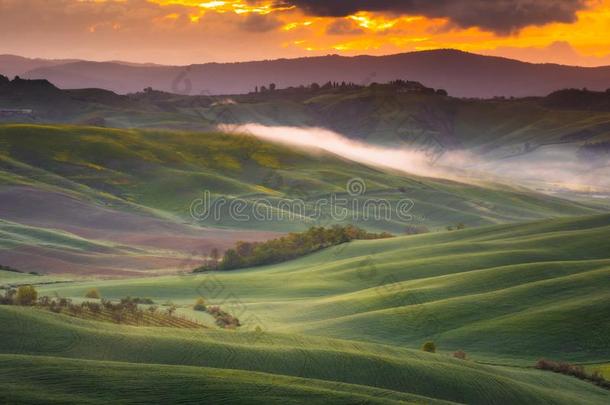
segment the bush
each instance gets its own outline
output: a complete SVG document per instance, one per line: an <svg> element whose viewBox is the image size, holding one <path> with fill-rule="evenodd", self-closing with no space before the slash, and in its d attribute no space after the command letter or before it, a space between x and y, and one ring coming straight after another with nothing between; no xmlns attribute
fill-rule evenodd
<svg viewBox="0 0 610 405"><path fill-rule="evenodd" d="M101 299L101 295L99 291L95 288L91 288L93 289L88 290L86 294L85 293L85 298L96 299Z"/></svg>
<svg viewBox="0 0 610 405"><path fill-rule="evenodd" d="M17 292L16 290L12 288L7 288L9 289L5 289L4 295L0 297L0 305L12 305L16 302L14 298Z"/></svg>
<svg viewBox="0 0 610 405"><path fill-rule="evenodd" d="M428 341L424 343L421 349L422 350L426 352L435 353L436 351L436 347L435 343L431 341Z"/></svg>
<svg viewBox="0 0 610 405"><path fill-rule="evenodd" d="M467 355L464 351L460 350L453 353L453 357L458 359L465 360L467 359Z"/></svg>
<svg viewBox="0 0 610 405"><path fill-rule="evenodd" d="M154 303L153 299L147 298L136 297L131 300L137 304L149 305L153 305Z"/></svg>
<svg viewBox="0 0 610 405"><path fill-rule="evenodd" d="M205 301L203 298L199 298L196 302L193 308L196 311L206 311L206 308Z"/></svg>
<svg viewBox="0 0 610 405"><path fill-rule="evenodd" d="M88 308L88 310L95 314L99 314L101 312L102 308L102 307L99 303L87 302L83 302L81 305L84 307Z"/></svg>
<svg viewBox="0 0 610 405"><path fill-rule="evenodd" d="M406 225L404 233L407 235L413 235L429 233L430 231L428 227L424 225Z"/></svg>
<svg viewBox="0 0 610 405"><path fill-rule="evenodd" d="M27 286L22 286L18 288L17 293L15 298L18 305L32 305L36 303L38 296L36 289L33 286L29 285Z"/></svg>
<svg viewBox="0 0 610 405"><path fill-rule="evenodd" d="M610 389L610 382L604 379L600 373L596 371L589 375L585 370L583 366L579 365L574 365L564 362L556 362L551 360L541 359L535 364L535 368L542 370L546 370L572 376L584 380L589 381L605 389Z"/></svg>

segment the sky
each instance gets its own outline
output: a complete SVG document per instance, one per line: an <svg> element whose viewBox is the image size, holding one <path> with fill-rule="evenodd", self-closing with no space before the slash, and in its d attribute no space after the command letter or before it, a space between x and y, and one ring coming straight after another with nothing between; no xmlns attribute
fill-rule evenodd
<svg viewBox="0 0 610 405"><path fill-rule="evenodd" d="M501 56L539 63L546 62L586 66L610 65L610 0L0 0L0 53L51 59L119 60L132 62L177 65L211 62L226 62L340 54L348 56L361 54L380 55L421 50L452 48L483 54Z"/></svg>

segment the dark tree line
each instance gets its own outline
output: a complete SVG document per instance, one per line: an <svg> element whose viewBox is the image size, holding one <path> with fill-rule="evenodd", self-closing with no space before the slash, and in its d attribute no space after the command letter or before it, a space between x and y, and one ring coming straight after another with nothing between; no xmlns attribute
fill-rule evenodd
<svg viewBox="0 0 610 405"><path fill-rule="evenodd" d="M352 225L342 226L336 225L328 228L322 227L312 227L303 233L291 233L282 237L264 242L237 242L235 247L226 251L221 261L213 259L193 271L197 272L213 270L228 270L272 264L286 261L315 252L322 249L359 239L376 239L393 237L388 233L370 233Z"/></svg>
<svg viewBox="0 0 610 405"><path fill-rule="evenodd" d="M278 92L288 93L312 92L334 90L352 90L379 87L383 87L393 89L399 92L427 94L436 94L442 96L448 96L447 90L441 89L436 90L433 88L429 88L418 82L398 79L382 84L376 82L372 82L368 84L359 84L352 82L340 81L328 81L322 84L315 82L308 85L292 86L279 89L275 83L271 83L267 85L256 86L254 90L254 94L266 94Z"/></svg>

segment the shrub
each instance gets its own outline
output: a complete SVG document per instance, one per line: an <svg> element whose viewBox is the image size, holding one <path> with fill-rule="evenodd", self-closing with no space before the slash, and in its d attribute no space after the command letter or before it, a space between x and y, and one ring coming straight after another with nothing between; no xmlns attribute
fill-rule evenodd
<svg viewBox="0 0 610 405"><path fill-rule="evenodd" d="M407 235L413 235L429 233L431 231L430 230L427 226L423 225L406 225L404 233Z"/></svg>
<svg viewBox="0 0 610 405"><path fill-rule="evenodd" d="M203 298L199 298L196 302L193 308L196 311L206 311L206 308L205 301Z"/></svg>
<svg viewBox="0 0 610 405"><path fill-rule="evenodd" d="M435 343L431 341L428 341L424 343L421 349L422 350L426 352L435 353L436 351L436 347Z"/></svg>
<svg viewBox="0 0 610 405"><path fill-rule="evenodd" d="M97 288L92 288L86 292L85 297L85 298L96 299L100 299L101 297L101 295Z"/></svg>
<svg viewBox="0 0 610 405"><path fill-rule="evenodd" d="M588 374L582 365L574 365L563 362L556 362L551 360L539 359L535 365L536 369L546 370L567 375L573 376L580 379L589 381L605 389L610 389L610 382L605 380L598 371Z"/></svg>
<svg viewBox="0 0 610 405"><path fill-rule="evenodd" d="M64 307L69 307L67 306L71 305L71 299L65 298L60 298L59 301L59 306Z"/></svg>
<svg viewBox="0 0 610 405"><path fill-rule="evenodd" d="M221 312L220 307L216 306L211 306L207 307L207 312L213 315L219 314Z"/></svg>
<svg viewBox="0 0 610 405"><path fill-rule="evenodd" d="M12 305L16 302L14 298L17 292L16 290L12 288L8 288L7 290L6 288L4 295L0 297L0 304L3 305Z"/></svg>
<svg viewBox="0 0 610 405"><path fill-rule="evenodd" d="M453 357L458 359L465 360L467 359L467 355L464 351L460 350L453 353Z"/></svg>
<svg viewBox="0 0 610 405"><path fill-rule="evenodd" d="M101 312L102 308L102 307L99 303L85 302L82 304L85 308L86 307L93 313L98 314Z"/></svg>
<svg viewBox="0 0 610 405"><path fill-rule="evenodd" d="M38 294L35 288L30 285L25 286L18 287L17 293L15 298L17 303L20 305L31 305L35 304L37 300Z"/></svg>
<svg viewBox="0 0 610 405"><path fill-rule="evenodd" d="M153 299L147 298L136 297L131 300L137 304L150 305L154 304L154 301L152 300Z"/></svg>

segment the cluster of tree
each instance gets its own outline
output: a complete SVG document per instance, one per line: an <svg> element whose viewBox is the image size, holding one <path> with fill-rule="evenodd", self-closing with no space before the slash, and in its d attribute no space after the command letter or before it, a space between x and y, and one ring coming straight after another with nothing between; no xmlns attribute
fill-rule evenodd
<svg viewBox="0 0 610 405"><path fill-rule="evenodd" d="M446 227L447 231L462 230L466 228L466 225L462 223L458 223L457 225L450 225Z"/></svg>
<svg viewBox="0 0 610 405"><path fill-rule="evenodd" d="M566 89L557 91L550 94L541 101L543 105L550 108L566 110L568 109L573 110L600 111L610 111L610 89L603 91L591 91L586 88L581 89Z"/></svg>
<svg viewBox="0 0 610 405"><path fill-rule="evenodd" d="M16 289L11 287L4 289L4 294L0 296L0 305L19 305L26 306L35 305L37 301L38 297L38 292L33 286L29 285L24 285L26 286L21 286Z"/></svg>
<svg viewBox="0 0 610 405"><path fill-rule="evenodd" d="M360 239L377 239L393 237L388 233L370 233L352 225L342 226L336 225L329 228L321 227L312 227L303 233L291 233L282 237L264 242L237 242L235 248L229 249L225 252L222 260L214 260L213 258L202 266L193 271L198 272L213 270L231 270L241 268L272 264L287 261L329 247Z"/></svg>
<svg viewBox="0 0 610 405"><path fill-rule="evenodd" d="M207 306L206 311L215 318L216 325L222 328L227 329L234 329L241 326L239 319L224 311L218 306Z"/></svg>
<svg viewBox="0 0 610 405"><path fill-rule="evenodd" d="M197 300L193 308L196 311L207 312L215 318L216 325L222 328L229 329L234 329L241 326L239 319L233 316L227 312L222 310L219 306L206 305L205 299L201 297L197 299Z"/></svg>
<svg viewBox="0 0 610 405"><path fill-rule="evenodd" d="M586 372L583 366L579 365L574 365L564 362L558 362L542 359L535 364L535 368L573 376L582 380L589 381L605 389L610 389L610 381L606 380L598 370L590 374Z"/></svg>
<svg viewBox="0 0 610 405"><path fill-rule="evenodd" d="M29 91L38 90L59 90L55 86L45 79L23 79L16 75L12 81L7 76L0 75L0 88L22 91L24 90Z"/></svg>
<svg viewBox="0 0 610 405"><path fill-rule="evenodd" d="M399 80L390 81L384 84L373 82L367 85L353 83L344 81L340 82L336 81L331 81L321 84L314 82L308 85L303 85L296 87L292 86L278 90L276 83L271 83L268 85L256 86L254 90L254 94L266 94L276 92L290 93L305 92L312 92L334 90L350 90L363 89L369 87L386 87L400 92L426 94L436 94L442 96L448 96L447 90L441 89L436 89L427 87L420 83L415 81L409 81L398 79Z"/></svg>
<svg viewBox="0 0 610 405"><path fill-rule="evenodd" d="M182 316L174 316L177 308L171 303L161 312L151 299L125 297L116 302L104 299L94 302L87 301L77 304L68 298L43 296L39 297L36 289L29 284L18 288L4 288L4 294L0 295L0 305L10 305L31 306L76 317L133 325L150 326L164 326L182 328L201 328L205 326ZM239 326L239 322L229 315L221 311L217 316L217 323L222 322ZM150 305L144 308L139 304Z"/></svg>
<svg viewBox="0 0 610 405"><path fill-rule="evenodd" d="M430 88L425 86L421 83L416 81L410 81L398 79L399 80L390 81L388 84L389 86L402 92L414 93L429 94L436 94L442 96L447 96L448 92L443 89L438 89Z"/></svg>

